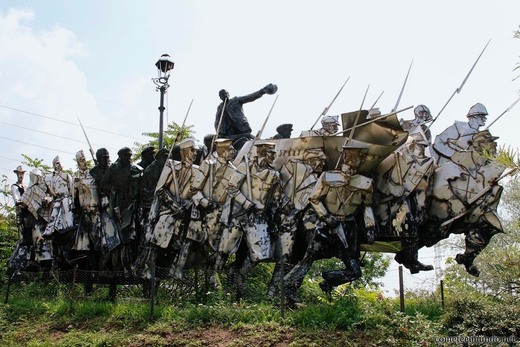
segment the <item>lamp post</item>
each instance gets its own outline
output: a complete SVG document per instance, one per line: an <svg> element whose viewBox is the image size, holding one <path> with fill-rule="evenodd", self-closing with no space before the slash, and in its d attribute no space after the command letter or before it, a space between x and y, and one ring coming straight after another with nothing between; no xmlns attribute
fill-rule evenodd
<svg viewBox="0 0 520 347"><path fill-rule="evenodd" d="M159 149L163 148L163 114L165 109L164 104L164 95L169 86L168 81L170 76L170 72L174 67L174 62L168 54L163 54L155 64L157 68L158 74L158 78L152 78L153 83L156 85L156 91L160 91L160 105L158 108L160 112L159 131Z"/></svg>

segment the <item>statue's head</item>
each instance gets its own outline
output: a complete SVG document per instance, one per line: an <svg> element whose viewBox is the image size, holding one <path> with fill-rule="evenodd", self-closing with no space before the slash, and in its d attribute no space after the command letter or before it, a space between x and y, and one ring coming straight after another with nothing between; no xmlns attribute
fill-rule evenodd
<svg viewBox="0 0 520 347"><path fill-rule="evenodd" d="M323 151L319 148L315 148L317 149L306 149L303 155L303 162L311 166L313 170L313 172L320 173L322 172L326 162L326 156Z"/></svg>
<svg viewBox="0 0 520 347"><path fill-rule="evenodd" d="M78 168L81 170L86 170L87 168L87 160L83 150L81 150L76 153L75 157L77 164Z"/></svg>
<svg viewBox="0 0 520 347"><path fill-rule="evenodd" d="M480 154L484 154L485 152L492 156L495 156L497 152L497 145L496 140L500 137L492 136L488 129L475 133L472 137L472 145L474 150Z"/></svg>
<svg viewBox="0 0 520 347"><path fill-rule="evenodd" d="M259 141L255 143L256 151L256 155L258 159L259 164L263 166L264 165L271 165L273 162L275 158L276 152L275 148L276 144L273 142L259 142Z"/></svg>
<svg viewBox="0 0 520 347"><path fill-rule="evenodd" d="M288 124L283 124L279 125L276 129L277 133L279 133L280 134L282 138L290 138L293 130L293 124L287 123Z"/></svg>
<svg viewBox="0 0 520 347"><path fill-rule="evenodd" d="M219 96L222 101L226 100L224 99L229 99L229 94L227 90L223 89L222 88L219 92Z"/></svg>
<svg viewBox="0 0 520 347"><path fill-rule="evenodd" d="M109 157L109 153L107 149L105 148L99 148L96 152L96 159L99 165L104 166L108 165L109 161L110 161Z"/></svg>
<svg viewBox="0 0 520 347"><path fill-rule="evenodd" d="M233 141L231 139L227 139L221 138L223 139L216 139L214 143L216 152L217 152L218 156L218 158L220 158L226 161L230 161L233 160L236 154L234 147L232 145Z"/></svg>
<svg viewBox="0 0 520 347"><path fill-rule="evenodd" d="M339 118L338 114L334 116L324 116L321 121L322 127L326 132L330 134L334 134L338 132L339 122L338 120Z"/></svg>
<svg viewBox="0 0 520 347"><path fill-rule="evenodd" d="M58 172L58 173L62 171L61 161L60 160L59 156L56 156L53 160L53 166L54 172Z"/></svg>
<svg viewBox="0 0 520 347"><path fill-rule="evenodd" d="M131 161L132 154L132 150L131 149L127 147L123 147L117 152L119 159L120 163L124 166L126 166L130 165Z"/></svg>
<svg viewBox="0 0 520 347"><path fill-rule="evenodd" d="M180 152L181 156L181 160L186 163L191 164L195 161L196 155L197 154L196 149L196 144L193 138L190 137L183 140L179 143Z"/></svg>
<svg viewBox="0 0 520 347"><path fill-rule="evenodd" d="M428 107L422 104L417 106L414 109L415 121L417 125L420 125L428 123L432 121L433 119L430 111Z"/></svg>
<svg viewBox="0 0 520 347"><path fill-rule="evenodd" d="M469 122L474 124L473 128L477 128L481 126L484 126L486 122L488 113L486 108L483 104L479 103L477 103L470 108L467 115Z"/></svg>

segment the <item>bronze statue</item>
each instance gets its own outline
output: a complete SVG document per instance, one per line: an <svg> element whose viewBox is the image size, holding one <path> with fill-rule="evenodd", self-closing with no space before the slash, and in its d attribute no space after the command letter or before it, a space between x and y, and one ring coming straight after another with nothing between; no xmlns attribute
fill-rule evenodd
<svg viewBox="0 0 520 347"><path fill-rule="evenodd" d="M293 124L288 123L286 124L282 124L280 125L276 128L277 134L272 137L272 139L277 139L290 138L293 130Z"/></svg>
<svg viewBox="0 0 520 347"><path fill-rule="evenodd" d="M127 147L123 147L118 152L118 159L108 167L101 181L101 188L109 198L109 214L111 218L116 224L120 233L121 245L118 246L119 255L114 260L113 267L118 270L129 270L135 253L136 241L138 237L136 230L136 213L138 206L138 198L140 182L142 171L141 167L131 164L132 151Z"/></svg>
<svg viewBox="0 0 520 347"><path fill-rule="evenodd" d="M243 104L254 101L266 94L274 94L277 90L277 86L273 84L268 84L268 85L256 92L243 96L238 96L230 98L228 91L224 89L219 91L219 97L223 102L218 106L214 124L218 138L230 138L235 142L233 145L237 150L241 148L245 141L254 137L251 135L252 130L243 110Z"/></svg>

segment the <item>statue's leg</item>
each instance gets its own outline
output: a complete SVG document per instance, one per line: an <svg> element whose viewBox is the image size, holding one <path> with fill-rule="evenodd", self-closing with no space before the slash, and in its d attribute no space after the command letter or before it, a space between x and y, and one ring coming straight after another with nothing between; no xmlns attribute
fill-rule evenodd
<svg viewBox="0 0 520 347"><path fill-rule="evenodd" d="M462 264L465 266L467 272L475 277L479 276L480 272L477 267L473 264L474 260L487 245L488 245L491 238L492 234L487 232L484 228L474 228L469 231L466 235L465 242L465 250L464 254L457 254L455 260L456 258L457 263Z"/></svg>

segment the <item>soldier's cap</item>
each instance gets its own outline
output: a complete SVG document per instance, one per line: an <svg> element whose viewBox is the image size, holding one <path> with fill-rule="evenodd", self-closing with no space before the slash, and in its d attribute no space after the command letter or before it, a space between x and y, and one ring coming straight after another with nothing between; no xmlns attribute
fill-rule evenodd
<svg viewBox="0 0 520 347"><path fill-rule="evenodd" d="M277 127L276 130L279 133L285 130L289 130L292 131L293 129L293 124L288 123L286 124L282 124Z"/></svg>
<svg viewBox="0 0 520 347"><path fill-rule="evenodd" d="M124 147L122 148L117 152L118 156L120 156L125 153L130 154L132 153L132 150L128 147Z"/></svg>
<svg viewBox="0 0 520 347"><path fill-rule="evenodd" d="M81 151L78 151L75 155L76 160L79 160L81 158L85 158L85 155L83 150L79 150Z"/></svg>
<svg viewBox="0 0 520 347"><path fill-rule="evenodd" d="M258 141L254 144L257 148L257 152L263 151L265 152L269 151L270 152L276 153L275 147L276 145L276 143L272 142L262 141Z"/></svg>
<svg viewBox="0 0 520 347"><path fill-rule="evenodd" d="M488 141L494 141L500 138L496 136L492 136L488 129L477 132L472 136L473 142Z"/></svg>
<svg viewBox="0 0 520 347"><path fill-rule="evenodd" d="M155 155L156 149L154 146L149 146L145 148L144 148L141 153L141 155L143 155L149 153L154 153Z"/></svg>
<svg viewBox="0 0 520 347"><path fill-rule="evenodd" d="M19 166L17 166L15 170L12 171L15 173L24 173L26 172L20 164Z"/></svg>
<svg viewBox="0 0 520 347"><path fill-rule="evenodd" d="M96 156L105 157L109 157L109 153L107 149L105 148L99 148L96 152Z"/></svg>
<svg viewBox="0 0 520 347"><path fill-rule="evenodd" d="M162 148L155 153L155 159L157 159L161 157L167 157L169 155L169 151L165 148L164 147Z"/></svg>
<svg viewBox="0 0 520 347"><path fill-rule="evenodd" d="M59 156L56 156L53 160L52 162L53 166L58 162L60 162L60 160Z"/></svg>
<svg viewBox="0 0 520 347"><path fill-rule="evenodd" d="M305 160L314 159L312 158L317 158L321 159L326 160L326 156L322 150L318 148L314 148L316 149L307 149L304 151L303 158Z"/></svg>
<svg viewBox="0 0 520 347"><path fill-rule="evenodd" d="M340 124L338 120L339 119L339 115L335 115L333 116L324 116L321 121L322 124L325 124L334 123L338 125Z"/></svg>
<svg viewBox="0 0 520 347"><path fill-rule="evenodd" d="M219 138L214 141L216 148L229 147L230 147L233 141L232 139L223 138Z"/></svg>
<svg viewBox="0 0 520 347"><path fill-rule="evenodd" d="M34 168L30 173L36 176L41 176L39 177L43 176L43 175L40 169Z"/></svg>
<svg viewBox="0 0 520 347"><path fill-rule="evenodd" d="M196 144L193 138L187 138L183 140L178 144L180 149L182 150L182 149L194 147L196 146Z"/></svg>

